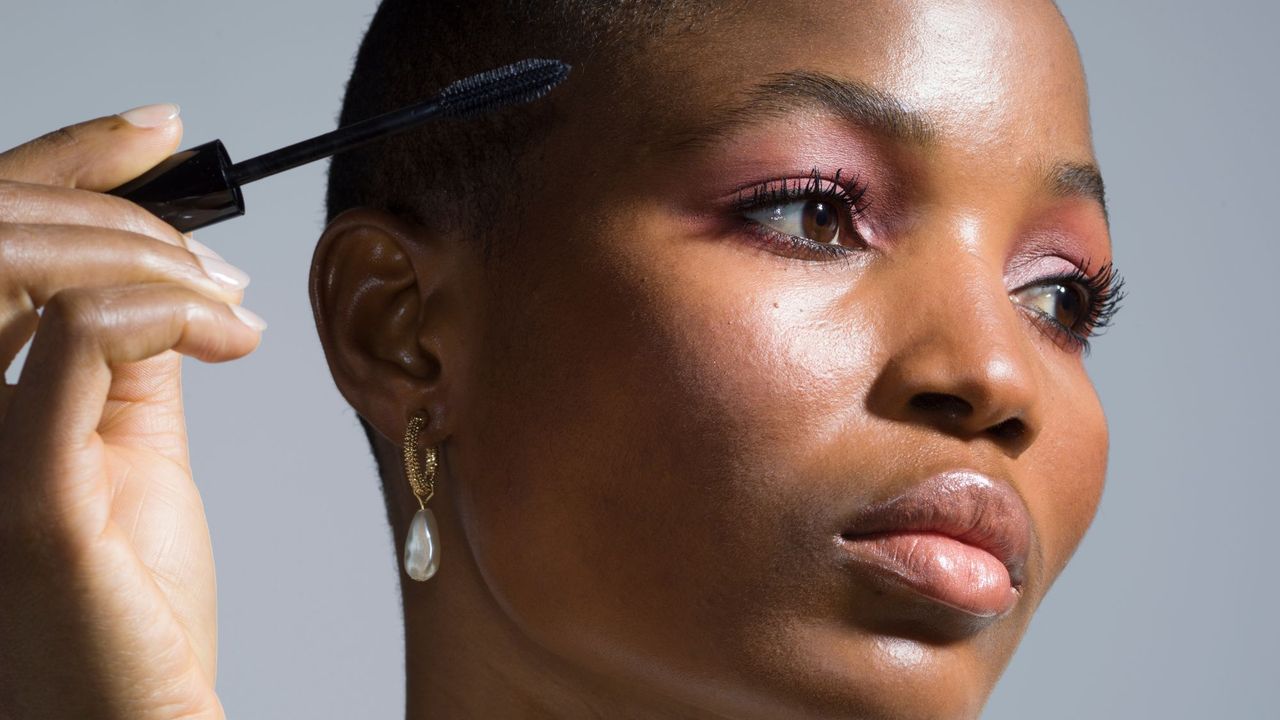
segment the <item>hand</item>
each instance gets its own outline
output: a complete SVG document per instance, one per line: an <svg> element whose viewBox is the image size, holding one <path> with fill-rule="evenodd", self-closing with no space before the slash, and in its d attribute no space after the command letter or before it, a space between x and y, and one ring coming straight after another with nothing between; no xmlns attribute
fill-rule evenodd
<svg viewBox="0 0 1280 720"><path fill-rule="evenodd" d="M215 691L216 621L214 564L201 499L191 476L180 388L181 353L215 363L245 356L258 345L263 323L239 306L247 276L132 203L99 193L124 183L175 152L182 129L173 106L153 106L69 127L0 154L0 367L7 369L24 343L35 335L17 384L0 387L0 718L128 718L132 720L223 718Z"/></svg>

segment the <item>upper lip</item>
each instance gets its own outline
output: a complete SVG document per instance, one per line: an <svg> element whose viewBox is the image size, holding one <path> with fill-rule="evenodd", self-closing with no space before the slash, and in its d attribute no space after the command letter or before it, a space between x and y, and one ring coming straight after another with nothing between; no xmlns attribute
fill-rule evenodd
<svg viewBox="0 0 1280 720"><path fill-rule="evenodd" d="M972 470L955 470L937 474L890 500L867 507L855 515L842 536L848 540L869 536L906 532L936 532L984 550L999 559L1008 569L1012 586L1019 589L1025 580L1025 571L1031 543L1031 519L1024 502L1011 486Z"/></svg>

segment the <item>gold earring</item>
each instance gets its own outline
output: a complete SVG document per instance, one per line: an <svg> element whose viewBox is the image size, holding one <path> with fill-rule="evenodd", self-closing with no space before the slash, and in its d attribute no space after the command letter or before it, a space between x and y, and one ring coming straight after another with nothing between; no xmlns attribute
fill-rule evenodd
<svg viewBox="0 0 1280 720"><path fill-rule="evenodd" d="M404 548L404 565L407 576L418 581L425 581L431 578L438 569L440 559L439 534L434 514L426 505L433 495L438 462L436 449L432 446L426 449L421 463L419 462L418 447L419 436L425 424L425 420L422 415L415 414L408 422L403 446L405 475L420 506L410 524Z"/></svg>

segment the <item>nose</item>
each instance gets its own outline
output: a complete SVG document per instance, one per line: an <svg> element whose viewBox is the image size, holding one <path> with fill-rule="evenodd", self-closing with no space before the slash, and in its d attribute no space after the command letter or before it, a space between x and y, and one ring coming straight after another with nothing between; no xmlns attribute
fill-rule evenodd
<svg viewBox="0 0 1280 720"><path fill-rule="evenodd" d="M897 309L886 316L888 344L884 362L868 398L873 413L895 420L927 426L965 440L987 439L1015 458L1033 443L1041 427L1037 354L1027 335L1027 322L1012 305L999 273L980 271L974 261L966 271L956 266L932 279L916 275L896 283L902 292L893 293Z"/></svg>

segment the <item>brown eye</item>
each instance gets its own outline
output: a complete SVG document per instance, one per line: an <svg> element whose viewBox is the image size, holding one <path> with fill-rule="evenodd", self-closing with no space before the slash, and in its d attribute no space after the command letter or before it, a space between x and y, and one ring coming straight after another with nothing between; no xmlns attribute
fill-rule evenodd
<svg viewBox="0 0 1280 720"><path fill-rule="evenodd" d="M1113 265L1107 264L1093 274L1078 270L1068 275L1044 279L1011 292L1009 296L1014 303L1031 311L1051 325L1055 336L1065 341L1067 347L1075 351L1087 351L1090 347L1089 339L1110 325L1125 295L1123 279L1116 274Z"/></svg>
<svg viewBox="0 0 1280 720"><path fill-rule="evenodd" d="M840 245L853 242L853 233L848 230L847 212L838 204L829 200L814 198L766 207L745 213L746 217L781 233L806 239L817 244Z"/></svg>
<svg viewBox="0 0 1280 720"><path fill-rule="evenodd" d="M1014 293L1012 297L1019 305L1029 307L1054 320L1065 328L1080 331L1088 319L1089 304L1083 289L1076 286L1057 283L1047 283L1028 287Z"/></svg>
<svg viewBox="0 0 1280 720"><path fill-rule="evenodd" d="M840 216L838 211L828 203L820 200L809 200L805 204L802 214L802 221L805 237L822 244L838 244L840 237Z"/></svg>

